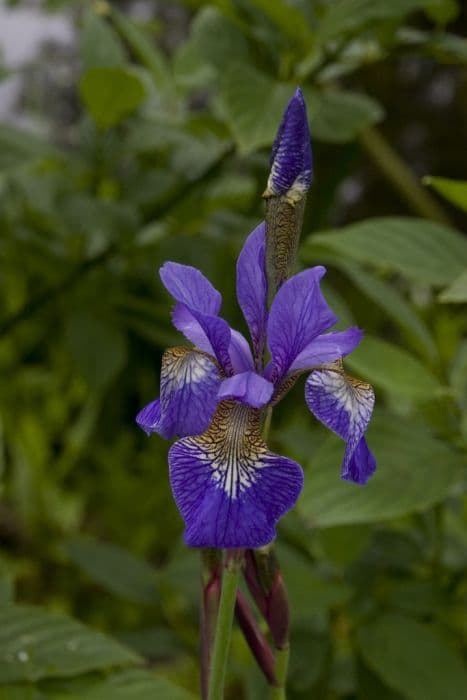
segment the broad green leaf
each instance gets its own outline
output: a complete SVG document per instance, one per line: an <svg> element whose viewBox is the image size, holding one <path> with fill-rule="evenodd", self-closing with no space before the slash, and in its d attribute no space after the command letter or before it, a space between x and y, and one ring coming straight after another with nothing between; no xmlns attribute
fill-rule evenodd
<svg viewBox="0 0 467 700"><path fill-rule="evenodd" d="M465 211L467 211L467 181L455 180L441 177L427 176L423 178L423 183L432 187L442 196L452 204L460 208Z"/></svg>
<svg viewBox="0 0 467 700"><path fill-rule="evenodd" d="M241 62L248 63L252 57L246 38L239 28L215 7L205 6L198 12L191 25L190 38L188 43L201 59L212 66L216 72L223 72L234 62Z"/></svg>
<svg viewBox="0 0 467 700"><path fill-rule="evenodd" d="M299 8L290 3L285 0L252 0L252 4L259 9L290 39L295 43L299 43L306 48L309 47L313 40L313 33L308 25L306 17L302 13Z"/></svg>
<svg viewBox="0 0 467 700"><path fill-rule="evenodd" d="M319 613L323 613L331 607L345 603L352 596L352 589L345 583L318 576L305 558L295 552L289 547L280 546L278 552L282 571L287 582L287 591L294 608L300 611L300 622Z"/></svg>
<svg viewBox="0 0 467 700"><path fill-rule="evenodd" d="M433 339L427 327L421 318L395 287L384 281L355 262L335 255L319 252L313 253L313 247L305 248L305 254L301 256L308 262L329 264L338 268L351 280L353 284L385 312L404 332L412 341L413 348L431 361L437 358L437 350Z"/></svg>
<svg viewBox="0 0 467 700"><path fill-rule="evenodd" d="M25 164L29 162L57 156L58 152L52 145L44 140L39 136L28 131L4 124L0 124L0 170L4 170Z"/></svg>
<svg viewBox="0 0 467 700"><path fill-rule="evenodd" d="M222 105L226 121L231 129L240 151L245 154L261 146L270 145L273 141L284 110L293 93L291 86L275 82L265 74L260 72L246 64L233 63L227 71L223 81L222 98Z"/></svg>
<svg viewBox="0 0 467 700"><path fill-rule="evenodd" d="M159 50L142 29L130 19L116 9L112 8L110 17L115 27L125 42L130 48L132 52L148 70L158 91L171 101L174 100L175 94L170 68L165 57Z"/></svg>
<svg viewBox="0 0 467 700"><path fill-rule="evenodd" d="M467 270L466 270L458 277L444 290L439 294L438 300L444 303L467 303Z"/></svg>
<svg viewBox="0 0 467 700"><path fill-rule="evenodd" d="M196 700L196 696L181 688L165 678L153 674L147 671L134 669L112 674L105 680L88 689L81 689L75 695L72 691L58 695L54 694L54 700Z"/></svg>
<svg viewBox="0 0 467 700"><path fill-rule="evenodd" d="M298 503L299 511L311 527L328 527L338 525L377 522L403 516L409 513L421 511L444 499L462 472L462 457L447 444L434 437L427 428L406 418L402 419L387 415L375 414L367 433L367 440L377 460L377 470L365 487L340 480L340 469L344 452L344 442L331 435L315 453L306 475L304 489Z"/></svg>
<svg viewBox="0 0 467 700"><path fill-rule="evenodd" d="M0 687L0 700L50 700L34 687L22 685L9 685L7 686Z"/></svg>
<svg viewBox="0 0 467 700"><path fill-rule="evenodd" d="M384 271L397 272L418 283L440 286L450 283L454 277L463 273L467 256L467 240L456 231L446 226L433 222L415 218L393 217L382 217L362 221L337 230L319 232L308 238L302 252L306 255L307 246L320 245L341 255L375 267Z"/></svg>
<svg viewBox="0 0 467 700"><path fill-rule="evenodd" d="M333 90L320 92L316 90L305 90L305 96L310 115L310 121L312 138L321 141L333 143L341 143L353 140L364 127L377 123L384 117L384 111L381 105L375 100L365 95L354 92Z"/></svg>
<svg viewBox="0 0 467 700"><path fill-rule="evenodd" d="M77 367L91 386L100 387L105 385L112 380L122 367L126 358L126 350L125 339L120 330L107 320L98 318L83 312L69 317L66 323L65 334L75 363Z"/></svg>
<svg viewBox="0 0 467 700"><path fill-rule="evenodd" d="M339 37L344 34L356 32L361 30L368 25L387 20L403 18L410 13L431 5L436 4L438 0L393 0L389 2L385 0L337 0L329 4L329 7L319 27L318 34L319 39L324 42Z"/></svg>
<svg viewBox="0 0 467 700"><path fill-rule="evenodd" d="M346 360L346 364L357 374L391 394L403 397L413 401L422 401L431 400L440 396L448 390L439 381L420 361L403 349L383 340L366 335L358 347Z"/></svg>
<svg viewBox="0 0 467 700"><path fill-rule="evenodd" d="M366 663L391 687L400 692L410 700L457 700L467 695L467 672L461 656L451 643L444 639L427 625L401 615L387 614L371 623L367 624L358 631L357 638L359 649Z"/></svg>
<svg viewBox="0 0 467 700"><path fill-rule="evenodd" d="M86 70L80 80L79 89L81 98L97 125L102 128L107 128L115 126L135 111L141 104L145 97L145 88L141 79L130 69L119 67L97 67Z"/></svg>
<svg viewBox="0 0 467 700"><path fill-rule="evenodd" d="M82 27L80 35L80 47L81 57L84 69L99 67L122 66L125 62L125 53L122 45L117 35L110 25L94 11L90 9L84 15Z"/></svg>
<svg viewBox="0 0 467 700"><path fill-rule="evenodd" d="M139 659L137 655L114 640L81 624L71 618L30 606L7 605L0 607L0 683L12 683L18 681L35 681L42 678L71 676L95 670L138 663Z"/></svg>
<svg viewBox="0 0 467 700"><path fill-rule="evenodd" d="M0 572L0 606L3 605L13 603L15 590L14 589L14 582L13 577L5 572Z"/></svg>
<svg viewBox="0 0 467 700"><path fill-rule="evenodd" d="M111 592L116 594L125 599L139 603L156 604L159 600L157 589L157 573L149 564L116 545L108 544L87 538L78 538L65 543L65 549L71 560L75 563L95 581Z"/></svg>

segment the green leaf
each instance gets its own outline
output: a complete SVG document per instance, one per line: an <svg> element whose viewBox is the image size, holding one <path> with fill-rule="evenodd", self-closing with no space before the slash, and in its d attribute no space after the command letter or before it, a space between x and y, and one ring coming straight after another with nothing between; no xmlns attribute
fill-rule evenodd
<svg viewBox="0 0 467 700"><path fill-rule="evenodd" d="M56 700L153 700L157 699L164 700L195 700L196 696L185 690L175 685L170 681L147 671L134 669L112 674L106 679L88 690L81 690L76 694L68 694L62 695Z"/></svg>
<svg viewBox="0 0 467 700"><path fill-rule="evenodd" d="M136 110L145 99L145 88L141 79L129 69L116 67L99 67L91 68L84 72L79 85L80 96L97 125L102 128L107 128L115 126Z"/></svg>
<svg viewBox="0 0 467 700"><path fill-rule="evenodd" d="M205 62L209 64L218 72L223 73L233 62L240 62L249 63L251 59L251 53L245 36L232 22L215 7L208 6L202 8L197 14L191 26L189 44L191 48Z"/></svg>
<svg viewBox="0 0 467 700"><path fill-rule="evenodd" d="M306 18L299 8L283 0L252 0L252 4L263 12L281 31L285 35L295 43L300 43L304 48L308 48L313 42L313 34L307 22Z"/></svg>
<svg viewBox="0 0 467 700"><path fill-rule="evenodd" d="M145 32L136 24L124 14L113 8L112 8L110 17L116 29L130 48L134 55L138 58L142 65L146 67L151 74L155 87L170 101L174 100L175 93L170 68L165 57L149 39Z"/></svg>
<svg viewBox="0 0 467 700"><path fill-rule="evenodd" d="M50 144L43 140L38 136L25 130L3 124L0 124L0 170L17 167L29 162L58 156L58 151Z"/></svg>
<svg viewBox="0 0 467 700"><path fill-rule="evenodd" d="M439 294L438 300L444 303L467 303L467 270L466 270L458 277L444 290Z"/></svg>
<svg viewBox="0 0 467 700"><path fill-rule="evenodd" d="M307 239L304 249L305 255L308 246L320 245L338 254L375 267L384 271L397 272L418 283L440 286L450 283L455 276L462 274L467 257L467 240L455 230L437 223L421 219L397 217L382 217L365 220L340 229L316 233Z"/></svg>
<svg viewBox="0 0 467 700"><path fill-rule="evenodd" d="M357 640L360 651L366 663L391 687L400 692L410 700L457 700L467 695L467 672L460 654L451 645L428 626L402 616L388 614L361 628L357 634Z"/></svg>
<svg viewBox="0 0 467 700"><path fill-rule="evenodd" d="M0 687L0 700L48 700L45 695L44 695L35 688L30 686L10 685L12 686L4 686Z"/></svg>
<svg viewBox="0 0 467 700"><path fill-rule="evenodd" d="M358 348L346 360L346 364L356 373L364 377L370 382L396 396L403 397L414 402L430 400L443 395L447 390L431 372L413 356L403 349L383 340L366 335Z"/></svg>
<svg viewBox="0 0 467 700"><path fill-rule="evenodd" d="M110 382L121 369L126 359L126 348L125 339L121 331L106 319L101 319L83 312L67 318L65 330L66 338L76 365L90 385L94 387L101 387Z"/></svg>
<svg viewBox="0 0 467 700"><path fill-rule="evenodd" d="M441 177L427 176L423 178L423 183L432 187L442 196L454 205L467 212L467 181L455 180Z"/></svg>
<svg viewBox="0 0 467 700"><path fill-rule="evenodd" d="M438 353L434 341L425 323L397 289L362 267L356 263L331 254L317 252L311 255L313 249L307 248L308 255L301 255L306 261L316 263L317 261L337 267L347 276L357 288L383 310L404 332L412 342L413 348L415 350L431 361L436 360Z"/></svg>
<svg viewBox="0 0 467 700"><path fill-rule="evenodd" d="M333 435L315 452L305 479L304 490L298 502L298 509L311 527L328 527L338 525L377 522L399 517L409 513L421 511L444 499L462 472L460 455L447 444L434 437L427 428L406 418L402 419L393 416L376 414L371 422L367 435L368 442L377 460L378 465L375 474L365 487L340 480L339 476L344 450L344 443Z"/></svg>
<svg viewBox="0 0 467 700"><path fill-rule="evenodd" d="M157 589L157 573L149 564L117 546L96 541L89 538L77 538L65 543L65 549L71 560L75 563L92 579L111 592L116 594L125 599L139 603L156 604L160 601Z"/></svg>
<svg viewBox="0 0 467 700"><path fill-rule="evenodd" d="M318 36L321 41L326 42L342 35L360 31L368 25L374 26L377 22L400 19L413 12L437 3L439 0L393 0L389 2L385 0L337 0L329 4L328 9L319 27Z"/></svg>
<svg viewBox="0 0 467 700"><path fill-rule="evenodd" d="M374 124L382 120L384 116L384 111L381 105L375 100L365 95L348 91L336 91L338 90L320 92L316 90L305 89L305 97L310 114L311 131L313 139L325 142L336 143L341 143L353 140L361 130L367 126Z"/></svg>
<svg viewBox="0 0 467 700"><path fill-rule="evenodd" d="M30 606L7 605L0 607L0 683L12 683L18 681L34 681L47 677L64 677L115 666L123 666L136 663L140 660L137 655L114 640L98 632L91 630L80 623L65 616Z"/></svg>
<svg viewBox="0 0 467 700"><path fill-rule="evenodd" d="M122 45L117 35L110 25L93 10L88 10L85 14L83 20L82 29L80 35L80 49L83 66L84 69L99 67L122 66L125 62L125 53Z"/></svg>
<svg viewBox="0 0 467 700"><path fill-rule="evenodd" d="M273 142L279 124L288 101L294 92L291 86L275 82L266 75L245 64L233 63L226 72L221 96L225 118L232 132L241 153L246 154L259 147L269 145Z"/></svg>

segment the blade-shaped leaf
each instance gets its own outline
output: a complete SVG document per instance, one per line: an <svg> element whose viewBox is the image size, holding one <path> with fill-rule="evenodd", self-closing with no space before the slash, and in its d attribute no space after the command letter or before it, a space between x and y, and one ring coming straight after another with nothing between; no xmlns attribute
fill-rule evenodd
<svg viewBox="0 0 467 700"><path fill-rule="evenodd" d="M467 211L467 181L456 180L440 177L428 176L423 179L423 183L432 186L437 192L451 203L465 211Z"/></svg>

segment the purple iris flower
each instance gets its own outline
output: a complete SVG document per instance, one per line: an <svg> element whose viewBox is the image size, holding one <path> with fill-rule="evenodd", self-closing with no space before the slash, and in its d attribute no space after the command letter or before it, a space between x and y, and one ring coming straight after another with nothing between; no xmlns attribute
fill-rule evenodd
<svg viewBox="0 0 467 700"><path fill-rule="evenodd" d="M303 471L298 463L269 451L261 435L261 417L265 408L278 402L303 372L309 373L305 390L307 405L316 418L346 441L341 478L364 484L377 466L364 437L375 401L371 386L348 377L343 371L341 359L356 347L363 334L354 327L341 332L328 332L337 319L325 300L319 286L326 269L320 266L305 270L288 279L278 290L268 311L265 265L265 226L262 222L248 237L238 259L237 268L237 297L251 335L252 349L242 334L234 330L220 317L221 295L196 268L172 262L166 262L160 271L161 281L176 302L172 318L175 326L194 346L168 349L162 359L160 396L137 415L137 423L148 433L157 432L165 438L180 437L169 450L170 479L175 501L186 523L185 540L189 546L257 548L274 540L276 523L296 502L303 485ZM266 349L270 360L264 363Z"/></svg>

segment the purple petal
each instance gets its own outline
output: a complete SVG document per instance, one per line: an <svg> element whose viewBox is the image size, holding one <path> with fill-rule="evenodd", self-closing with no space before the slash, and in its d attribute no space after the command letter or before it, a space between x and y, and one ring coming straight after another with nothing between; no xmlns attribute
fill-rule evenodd
<svg viewBox="0 0 467 700"><path fill-rule="evenodd" d="M176 301L184 304L191 310L199 311L204 314L212 315L216 316L219 312L221 306L222 298L220 294L200 271L193 267L172 262L166 262L160 270L160 276L163 283L169 293L173 296Z"/></svg>
<svg viewBox="0 0 467 700"><path fill-rule="evenodd" d="M211 344L201 326L186 306L181 303L177 303L174 308L172 314L172 321L174 326L178 330L199 349L208 353L214 355L214 351Z"/></svg>
<svg viewBox="0 0 467 700"><path fill-rule="evenodd" d="M223 548L258 548L274 540L276 523L294 504L302 488L303 474L301 467L293 461L269 452L261 437L259 412L232 402L221 402L209 429L202 435L181 440L174 444L169 452L170 478L175 501L186 523L185 540L188 546Z"/></svg>
<svg viewBox="0 0 467 700"><path fill-rule="evenodd" d="M271 168L267 186L266 195L285 195L296 201L301 199L310 186L312 175L312 156L309 130L306 107L301 90L298 88L287 106L272 149L271 160Z"/></svg>
<svg viewBox="0 0 467 700"><path fill-rule="evenodd" d="M175 308L172 316L172 320L175 327L200 349L215 356L219 362L224 372L229 375L234 372L229 352L232 340L231 330L226 321L217 316L205 314L190 308L182 303L178 303Z"/></svg>
<svg viewBox="0 0 467 700"><path fill-rule="evenodd" d="M239 401L254 408L260 408L268 403L273 393L274 385L253 371L248 371L233 376L223 381L219 389L218 396L219 400L231 399Z"/></svg>
<svg viewBox="0 0 467 700"><path fill-rule="evenodd" d="M252 340L255 357L259 363L262 359L266 334L267 314L267 285L265 265L266 246L265 235L265 224L263 221L248 237L239 256L237 264L237 298L249 328Z"/></svg>
<svg viewBox="0 0 467 700"><path fill-rule="evenodd" d="M161 397L141 411L137 417L137 422L147 433L156 432L167 439L177 436L197 435L203 432L210 424L218 403L217 395L221 381L218 368L213 360L200 352L181 347L168 349L163 355L161 373Z"/></svg>
<svg viewBox="0 0 467 700"><path fill-rule="evenodd" d="M346 446L341 475L343 479L354 481L360 484L365 484L376 468L376 460L367 447L364 435L370 420L375 400L374 392L371 386L346 375L338 369L320 369L312 372L306 383L305 396L308 406L316 418L346 441Z"/></svg>
<svg viewBox="0 0 467 700"><path fill-rule="evenodd" d="M160 399L156 399L141 410L136 417L136 421L139 427L149 435L154 432L159 432L161 419L161 412Z"/></svg>
<svg viewBox="0 0 467 700"><path fill-rule="evenodd" d="M229 348L229 354L232 366L235 372L242 372L254 369L254 363L250 347L247 341L241 333L233 329L230 329L231 337Z"/></svg>
<svg viewBox="0 0 467 700"><path fill-rule="evenodd" d="M349 354L357 347L363 336L363 332L355 326L342 332L331 332L317 337L308 344L296 358L289 369L290 373L310 369L319 364L331 363Z"/></svg>
<svg viewBox="0 0 467 700"><path fill-rule="evenodd" d="M268 343L272 358L272 369L271 380L276 382L283 378L300 353L319 335L336 323L337 319L327 304L320 289L319 282L326 271L324 267L319 266L304 271L287 280L278 291L271 306L268 324Z"/></svg>

